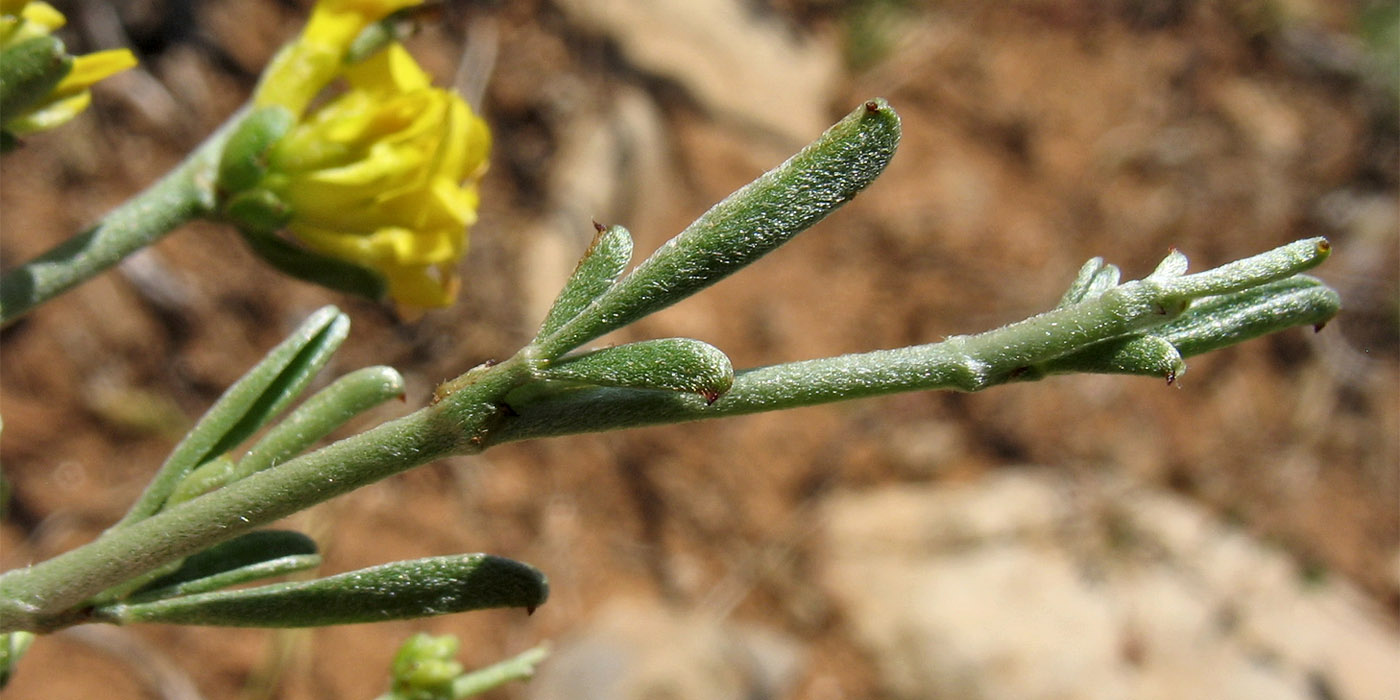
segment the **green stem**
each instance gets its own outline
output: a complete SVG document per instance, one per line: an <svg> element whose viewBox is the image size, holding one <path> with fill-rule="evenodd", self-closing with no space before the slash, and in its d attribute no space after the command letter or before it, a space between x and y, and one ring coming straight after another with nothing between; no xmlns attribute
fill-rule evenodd
<svg viewBox="0 0 1400 700"><path fill-rule="evenodd" d="M683 422L781 410L907 391L942 389L979 390L1013 379L1014 370L1028 365L1017 363L995 365L979 362L962 347L969 339L961 336L942 343L789 363L736 372L732 388L711 405L698 395L663 391L597 387L569 389L511 408L516 412L490 436L489 445L546 437Z"/></svg>
<svg viewBox="0 0 1400 700"><path fill-rule="evenodd" d="M974 392L1001 384L1084 369L1056 364L1058 360L1110 340L1129 337L1181 317L1193 298L1227 294L1289 278L1324 261L1331 250L1325 238L1303 240L1199 274L1136 281L1117 286L1091 299L1061 307L1007 326L971 336L954 336L938 343L778 365L736 372L731 389L712 404L695 395L614 387L569 388L523 394L523 400L509 403L513 413L487 438L488 445L538 438L750 414L909 391L947 389ZM1321 323L1336 313L1339 302L1331 291L1262 323L1246 324L1247 319L1230 320L1232 326L1251 325L1247 333L1209 343L1212 348L1291 325ZM1213 311L1208 325L1226 327L1224 318ZM1175 369L1167 367L1162 376L1170 378Z"/></svg>
<svg viewBox="0 0 1400 700"><path fill-rule="evenodd" d="M215 204L214 180L223 145L232 129L243 118L240 112L212 135L171 172L109 213L99 224L65 241L44 254L4 274L0 279L0 325L8 324L32 309L113 266L124 258L155 242L179 226L211 212Z"/></svg>
<svg viewBox="0 0 1400 700"><path fill-rule="evenodd" d="M182 558L333 497L444 456L480 451L473 433L485 429L500 412L492 402L469 399L505 392L505 388L487 380L480 385L465 389L448 400L344 440L120 528L111 530L91 543L38 564L0 575L0 630L47 631L82 620L65 613L98 592L174 560ZM509 372L492 376L510 380Z"/></svg>
<svg viewBox="0 0 1400 700"><path fill-rule="evenodd" d="M535 669L549 655L549 645L541 644L516 656L477 670L468 672L457 678L451 683L451 697L455 699L471 697L494 689L512 681L529 680L534 676Z"/></svg>
<svg viewBox="0 0 1400 700"><path fill-rule="evenodd" d="M101 591L309 506L440 457L478 452L490 445L526 439L754 413L912 390L949 389L972 391L1067 370L1056 363L1108 341L1141 338L1147 329L1161 329L1203 350L1300 323L1318 324L1335 314L1339 303L1335 293L1310 279L1292 276L1325 260L1330 249L1325 239L1308 239L1195 275L1166 274L1117 286L1097 296L995 330L933 344L773 366L737 373L732 388L713 404L698 395L659 390L564 386L539 380L532 346L499 365L479 367L460 377L427 408L106 533L93 543L29 568L0 575L0 632L46 631L92 619L82 604ZM1242 308L1269 313L1267 324L1244 324L1244 335L1219 326ZM1289 302L1274 310L1260 295ZM1187 310L1199 298L1199 308Z"/></svg>

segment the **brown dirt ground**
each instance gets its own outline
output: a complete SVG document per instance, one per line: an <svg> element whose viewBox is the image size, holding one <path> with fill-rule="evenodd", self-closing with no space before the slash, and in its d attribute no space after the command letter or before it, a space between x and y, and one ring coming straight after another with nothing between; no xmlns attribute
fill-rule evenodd
<svg viewBox="0 0 1400 700"><path fill-rule="evenodd" d="M1330 235L1338 252L1318 273L1341 290L1348 310L1319 336L1299 329L1195 360L1176 388L1146 379L1077 376L969 395L933 392L717 422L512 445L415 470L318 508L296 521L322 542L328 572L416 556L484 550L532 562L550 574L554 597L532 617L511 611L292 633L159 627L129 630L190 675L206 697L342 698L377 694L394 647L416 629L460 634L466 663L482 664L567 632L618 592L697 605L719 584L746 591L733 614L811 641L813 668L836 669L844 697L869 697L875 678L842 617L811 579L823 554L810 513L824 492L889 483L965 480L1008 465L1038 464L1082 478L1120 475L1194 496L1321 571L1350 578L1395 612L1398 550L1397 243L1393 224L1369 231L1348 203L1396 198L1396 126L1393 108L1362 78L1328 60L1329 43L1355 20L1351 4L1183 1L1124 3L1025 1L988 8L979 3L909 4L884 54L850 74L829 107L833 119L870 95L885 95L904 117L905 140L890 170L854 203L753 269L626 332L627 339L683 333L722 347L739 367L925 342L1014 320L1052 305L1082 260L1101 254L1141 277L1174 245L1200 269L1309 235ZM336 302L355 320L334 370L388 363L409 377L411 407L437 383L487 359L506 357L530 337L532 317L517 289L533 272L527 239L563 127L551 89L565 82L601 106L621 90L639 90L660 106L676 187L663 210L636 201L611 213L649 251L717 199L780 159L741 126L713 116L676 86L626 66L606 37L581 32L547 2L457 3L415 45L438 66L450 66L454 42L468 23L493 18L503 46L485 105L497 144L459 306L403 325L382 309L280 277L254 259L228 229L197 224L162 242L139 264L100 277L3 332L3 463L14 490L0 540L5 568L46 557L87 540L118 517L191 419L312 308ZM155 178L246 98L257 70L305 10L270 1L194 4L190 16L158 21L165 2L133 4L127 26L165 95L100 92L92 114L4 159L0 214L6 266L43 251ZM77 638L60 636L37 643L9 698L141 697L141 673ZM793 0L767 6L799 33L839 42L846 3ZM795 697L812 697L810 671Z"/></svg>

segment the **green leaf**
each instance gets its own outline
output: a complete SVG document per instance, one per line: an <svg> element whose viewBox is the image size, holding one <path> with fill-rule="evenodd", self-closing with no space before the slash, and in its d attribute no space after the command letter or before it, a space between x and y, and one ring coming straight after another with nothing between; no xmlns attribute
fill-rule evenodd
<svg viewBox="0 0 1400 700"><path fill-rule="evenodd" d="M188 472L180 481L164 502L163 508L168 508L176 504L184 502L232 482L237 465L227 453L206 461Z"/></svg>
<svg viewBox="0 0 1400 700"><path fill-rule="evenodd" d="M346 51L344 63L349 65L361 62L394 42L402 41L412 35L416 27L412 20L414 15L423 8L408 7L390 14L379 21L370 24L353 39Z"/></svg>
<svg viewBox="0 0 1400 700"><path fill-rule="evenodd" d="M1323 262L1331 249L1324 239L1307 239L1199 274L1107 285L1118 273L1096 259L1084 267L1068 297L1080 300L1006 326L973 335L954 335L938 343L759 367L736 372L734 384L721 401L708 405L685 395L610 387L577 387L536 384L534 393L517 402L515 394L506 398L514 413L485 441L488 446L529 439L764 412L907 391L938 389L979 391L1005 382L1032 379L1079 361L1099 371L1132 371L1167 376L1176 359L1163 341L1183 357L1294 325L1323 323L1339 309L1338 295L1320 282L1295 273ZM1100 293L1092 291L1100 285L1110 287Z"/></svg>
<svg viewBox="0 0 1400 700"><path fill-rule="evenodd" d="M8 122L44 100L72 69L73 58L67 54L63 43L55 37L45 35L22 41L0 52L0 122Z"/></svg>
<svg viewBox="0 0 1400 700"><path fill-rule="evenodd" d="M306 627L409 619L496 607L524 607L531 611L546 600L549 587L543 574L526 564L486 554L471 554L428 558L387 564L310 581L272 584L254 588L198 594L136 604L119 603L95 608L93 619L118 624L142 622L245 627Z"/></svg>
<svg viewBox="0 0 1400 700"><path fill-rule="evenodd" d="M1189 263L1187 257L1177 249L1173 248L1152 273L1148 275L1147 279L1168 279L1182 276L1186 273Z"/></svg>
<svg viewBox="0 0 1400 700"><path fill-rule="evenodd" d="M1117 286L1120 280L1120 271L1116 266L1105 263L1102 257L1095 257L1086 262L1079 272L1075 280L1055 308L1061 308L1084 301L1097 298L1110 288Z"/></svg>
<svg viewBox="0 0 1400 700"><path fill-rule="evenodd" d="M175 448L158 473L129 512L114 528L143 519L160 510L177 485L194 468L229 450L250 436L298 396L315 375L329 360L349 332L349 319L335 307L327 306L315 312L285 340L269 352L261 362L250 370L223 394Z"/></svg>
<svg viewBox="0 0 1400 700"><path fill-rule="evenodd" d="M371 270L345 261L316 253L288 242L273 233L252 228L239 228L244 239L258 256L278 270L295 278L334 290L355 295L374 301L382 301L385 297L387 285L383 277Z"/></svg>
<svg viewBox="0 0 1400 700"><path fill-rule="evenodd" d="M603 227L599 225L597 233L555 301L541 326L536 339L547 337L576 316L599 296L612 287L631 259L633 244L630 233L621 226Z"/></svg>
<svg viewBox="0 0 1400 700"><path fill-rule="evenodd" d="M128 602L143 602L222 589L234 585L311 568L319 564L320 560L315 542L300 532L277 530L265 530L252 532L212 547L188 558L174 571L151 582L131 595Z"/></svg>
<svg viewBox="0 0 1400 700"><path fill-rule="evenodd" d="M356 416L390 399L404 397L404 379L398 371L386 366L375 366L361 369L343 376L310 398L263 436L238 463L234 479L240 478L291 459Z"/></svg>
<svg viewBox="0 0 1400 700"><path fill-rule="evenodd" d="M1030 379L1046 374L1081 372L1129 374L1164 377L1170 382L1185 372L1184 358L1236 344L1260 336L1301 325L1321 326L1340 310L1340 297L1318 280L1304 275L1296 275L1228 294L1205 297L1192 302L1180 316L1144 334L1112 339L1035 366L1036 376L1023 376L1018 379ZM1185 257L1167 259L1173 263L1163 275L1161 266L1148 279L1179 276L1185 271Z"/></svg>
<svg viewBox="0 0 1400 700"><path fill-rule="evenodd" d="M226 143L218 165L217 188L222 196L241 193L258 186L267 170L267 153L295 124L295 116L282 106L270 106L254 110L238 124Z"/></svg>
<svg viewBox="0 0 1400 700"><path fill-rule="evenodd" d="M0 635L0 689L4 688L17 672L17 664L37 636L30 632L13 632Z"/></svg>
<svg viewBox="0 0 1400 700"><path fill-rule="evenodd" d="M572 381L591 385L663 390L696 393L712 403L733 385L734 372L728 357L717 348L697 340L682 338L670 338L645 341L601 349L560 359L538 373L542 379Z"/></svg>
<svg viewBox="0 0 1400 700"><path fill-rule="evenodd" d="M709 210L566 324L537 343L541 357L556 357L588 341L684 299L753 262L810 227L855 196L884 170L900 141L900 119L885 101L869 100L783 164L756 179Z"/></svg>
<svg viewBox="0 0 1400 700"><path fill-rule="evenodd" d="M1331 246L1326 238L1317 237L1297 241L1251 257L1236 261L1199 273L1166 278L1150 278L1144 282L1159 285L1163 302L1178 301L1187 302L1209 296L1229 294L1290 277L1320 264L1330 256Z"/></svg>
<svg viewBox="0 0 1400 700"><path fill-rule="evenodd" d="M274 237L292 218L291 208L271 191L259 188L253 188L234 193L226 196L222 206L222 216L224 220L233 225L247 238L253 236ZM268 256L259 251L254 243L250 241L257 253L266 260Z"/></svg>
<svg viewBox="0 0 1400 700"><path fill-rule="evenodd" d="M1299 325L1310 325L1319 328L1338 313L1341 307L1341 297L1321 281L1306 275L1297 275L1237 292L1200 299L1191 304L1182 316L1152 331L1175 346L1185 358L1232 345L1257 337Z"/></svg>
<svg viewBox="0 0 1400 700"><path fill-rule="evenodd" d="M1026 380L1046 375L1082 372L1089 373L1138 375L1164 378L1171 383L1186 369L1180 351L1168 340L1153 334L1114 339L1098 343L1082 350L1047 361L1035 368L1039 372L1034 376L1019 377Z"/></svg>

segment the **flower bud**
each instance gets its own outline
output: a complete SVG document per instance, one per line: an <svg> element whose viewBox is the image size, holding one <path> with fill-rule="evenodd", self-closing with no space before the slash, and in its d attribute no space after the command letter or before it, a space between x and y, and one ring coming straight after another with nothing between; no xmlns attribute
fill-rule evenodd
<svg viewBox="0 0 1400 700"><path fill-rule="evenodd" d="M3 132L16 136L56 127L70 120L85 109L92 99L88 88L98 81L136 65L135 56L127 49L108 50L77 57L68 56L61 42L50 38L50 33L66 24L64 16L47 3L22 0L0 0L0 85L3 89Z"/></svg>

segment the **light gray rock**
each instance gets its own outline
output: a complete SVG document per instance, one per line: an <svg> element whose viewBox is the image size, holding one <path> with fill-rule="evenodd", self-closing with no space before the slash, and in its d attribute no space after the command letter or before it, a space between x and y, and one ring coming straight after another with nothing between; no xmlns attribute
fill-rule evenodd
<svg viewBox="0 0 1400 700"><path fill-rule="evenodd" d="M892 488L833 497L826 508L829 557L821 581L843 610L858 639L876 661L892 698L963 698L989 700L1237 698L1379 700L1400 697L1400 640L1369 602L1344 581L1309 582L1299 575L1300 567L1285 554L1226 526L1195 504L1174 495L1142 489L1073 483L1049 472L1005 472L970 485Z"/></svg>
<svg viewBox="0 0 1400 700"><path fill-rule="evenodd" d="M736 698L763 700L785 697L801 668L802 654L798 643L774 631L729 623L702 612L673 610L652 602L618 600L608 605L574 636L561 642L529 685L530 700L730 700Z"/></svg>
<svg viewBox="0 0 1400 700"><path fill-rule="evenodd" d="M830 124L829 103L840 75L841 63L833 42L808 41L770 17L757 16L740 0L562 0L558 4L571 20L588 30L613 38L625 57L640 70L675 81L704 106L725 117L735 119L798 144L807 143Z"/></svg>

